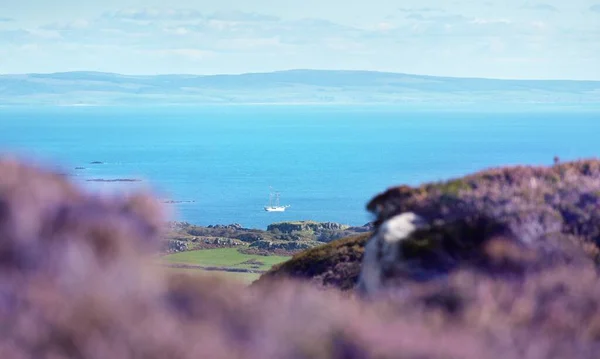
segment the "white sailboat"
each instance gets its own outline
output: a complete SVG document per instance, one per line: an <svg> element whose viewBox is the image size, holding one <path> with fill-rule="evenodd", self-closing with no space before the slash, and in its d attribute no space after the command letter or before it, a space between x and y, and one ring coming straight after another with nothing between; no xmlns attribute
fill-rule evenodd
<svg viewBox="0 0 600 359"><path fill-rule="evenodd" d="M269 197L269 205L264 207L265 211L270 212L284 212L284 211L291 206L288 205L283 205L285 206L280 205L280 196L279 192L273 193L271 190ZM275 205L273 205L273 197L275 197Z"/></svg>

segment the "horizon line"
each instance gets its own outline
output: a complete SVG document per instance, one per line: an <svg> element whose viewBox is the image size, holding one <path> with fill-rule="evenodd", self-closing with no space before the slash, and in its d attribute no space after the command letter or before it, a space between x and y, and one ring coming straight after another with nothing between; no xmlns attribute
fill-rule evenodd
<svg viewBox="0 0 600 359"><path fill-rule="evenodd" d="M492 77L470 76L457 76L433 75L410 73L389 71L373 70L339 69L300 68L291 68L283 70L262 71L231 73L203 74L183 73L167 73L145 74L131 74L115 72L91 70L76 70L66 71L44 72L10 73L0 73L0 76L16 76L39 75L52 75L80 73L95 74L114 75L128 77L147 77L170 76L210 77L223 76L267 75L271 74L291 72L335 72L358 73L366 73L410 76L426 78L461 79L483 80L506 81L535 81L546 82L550 81L573 82L600 82L600 79L596 80L590 79L583 80L577 79L558 78L546 79L524 78L504 78Z"/></svg>

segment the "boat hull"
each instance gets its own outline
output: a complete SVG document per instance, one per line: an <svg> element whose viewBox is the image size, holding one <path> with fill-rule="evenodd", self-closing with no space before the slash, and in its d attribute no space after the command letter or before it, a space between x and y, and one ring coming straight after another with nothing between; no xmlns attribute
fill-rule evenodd
<svg viewBox="0 0 600 359"><path fill-rule="evenodd" d="M270 212L283 212L288 208L284 206L279 206L281 207L264 207L265 211Z"/></svg>

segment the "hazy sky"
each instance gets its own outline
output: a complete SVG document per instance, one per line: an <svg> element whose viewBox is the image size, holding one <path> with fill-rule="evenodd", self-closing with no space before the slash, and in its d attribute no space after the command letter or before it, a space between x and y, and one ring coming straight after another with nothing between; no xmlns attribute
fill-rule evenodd
<svg viewBox="0 0 600 359"><path fill-rule="evenodd" d="M0 0L0 73L50 72L80 70L106 71L133 74L181 73L205 74L255 72L299 68L376 70L435 75L516 78L600 79L600 0L548 0L528 3L521 0L464 1L400 0L168 0Z"/></svg>

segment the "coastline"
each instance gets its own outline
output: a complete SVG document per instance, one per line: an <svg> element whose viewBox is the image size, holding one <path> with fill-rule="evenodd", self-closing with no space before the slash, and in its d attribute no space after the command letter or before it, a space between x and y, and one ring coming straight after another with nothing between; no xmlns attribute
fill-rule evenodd
<svg viewBox="0 0 600 359"><path fill-rule="evenodd" d="M246 228L238 224L201 226L183 222L170 221L164 224L166 233L163 254L169 254L193 250L223 248L236 248L257 254L266 255L275 254L292 255L344 237L371 232L373 223L367 223L361 226L353 226L332 222L300 221L283 221L270 224L266 229Z"/></svg>

